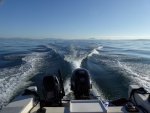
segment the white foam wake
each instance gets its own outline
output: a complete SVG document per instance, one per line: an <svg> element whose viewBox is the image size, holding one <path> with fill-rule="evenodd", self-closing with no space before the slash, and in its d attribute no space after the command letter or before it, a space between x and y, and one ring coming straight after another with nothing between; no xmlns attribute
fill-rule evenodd
<svg viewBox="0 0 150 113"><path fill-rule="evenodd" d="M88 57L90 57L94 54L99 54L98 50L102 50L103 46L100 46L96 48L91 51L88 55Z"/></svg>
<svg viewBox="0 0 150 113"><path fill-rule="evenodd" d="M9 102L12 97L13 96L14 96L17 91L29 84L30 83L25 81L29 79L29 78L33 76L37 73L38 73L38 72L40 68L43 64L43 60L44 60L43 58L44 54L42 53L32 53L28 55L21 60L25 61L25 63L19 66L12 67L10 68L6 68L0 69L0 107L4 106L5 105Z"/></svg>
<svg viewBox="0 0 150 113"><path fill-rule="evenodd" d="M67 95L71 92L70 87L70 77L69 77L65 80L64 85L64 89L66 94L64 95Z"/></svg>
<svg viewBox="0 0 150 113"><path fill-rule="evenodd" d="M127 74L125 75L127 76L133 80L133 82L134 82L139 85L145 88L150 92L150 71L149 66L148 64L136 63L123 62L119 62L118 60L118 65L123 69L124 69Z"/></svg>
<svg viewBox="0 0 150 113"><path fill-rule="evenodd" d="M99 97L101 100L105 100L106 99L103 94L101 90L99 88L94 80L92 80L92 89L91 94L95 96L95 97Z"/></svg>
<svg viewBox="0 0 150 113"><path fill-rule="evenodd" d="M100 46L94 49L89 53L90 52L83 52L76 50L74 46L72 45L70 49L70 53L69 55L65 55L64 61L65 60L71 64L73 70L77 68L80 68L81 66L81 64L84 58L85 59L86 57L90 57L94 54L98 54L100 53L96 50L100 50L104 47ZM65 82L64 86L65 90L67 96L70 92L72 92L70 89L70 77L68 77L65 81ZM93 95L101 95L99 89L98 91L98 86L97 88L95 83L93 86L93 92L91 92L95 94Z"/></svg>
<svg viewBox="0 0 150 113"><path fill-rule="evenodd" d="M104 47L103 46L99 46L99 47L93 49L90 53L86 52L83 52L76 50L74 46L71 46L70 53L72 54L66 55L65 56L64 60L69 61L67 62L71 63L73 69L80 68L81 66L81 64L84 58L85 59L87 56L90 57L94 54L99 54L98 50L100 50Z"/></svg>
<svg viewBox="0 0 150 113"><path fill-rule="evenodd" d="M70 56L65 56L65 60L69 62L71 65L73 69L80 68L81 64L81 63L84 58L79 58L73 57L69 55Z"/></svg>
<svg viewBox="0 0 150 113"><path fill-rule="evenodd" d="M79 68L81 65L82 60L86 57L86 54L84 54L80 51L77 51L73 45L70 47L70 54L69 55L65 55L65 56L64 60L68 61L71 65L73 69Z"/></svg>

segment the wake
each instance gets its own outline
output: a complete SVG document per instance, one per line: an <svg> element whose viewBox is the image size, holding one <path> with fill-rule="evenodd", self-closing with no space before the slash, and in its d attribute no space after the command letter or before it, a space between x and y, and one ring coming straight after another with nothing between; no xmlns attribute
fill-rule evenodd
<svg viewBox="0 0 150 113"><path fill-rule="evenodd" d="M31 84L30 80L29 82L28 80L32 77L38 73L39 73L40 68L42 68L44 61L45 63L44 58L47 53L43 54L43 53L32 52L34 53L28 54L23 58L21 59L26 63L19 65L21 66L16 66L9 68L4 68L0 69L0 101L0 107L2 107L8 104L8 103L11 99L11 98L17 94L17 92L20 92L20 89L25 89L23 88L30 85L28 84Z"/></svg>
<svg viewBox="0 0 150 113"><path fill-rule="evenodd" d="M92 57L92 55L97 54L98 54L100 53L96 50L100 50L104 47L102 46L98 46L98 47L93 49L93 50L89 52L77 50L73 45L71 45L70 50L70 54L69 55L65 55L64 61L65 60L71 64L73 70L77 68L80 68L83 60L87 58Z"/></svg>
<svg viewBox="0 0 150 113"><path fill-rule="evenodd" d="M83 60L87 58L87 59L91 57L96 54L98 55L99 53L98 49L99 50L100 50L104 47L103 46L99 46L96 48L95 48L89 52L77 50L73 45L71 45L70 50L70 54L66 55L65 56L64 60L65 60L70 63L70 64L72 68L72 70L79 68L83 68L81 66ZM68 97L72 99L73 97L74 99L73 93L70 89L70 76L65 80L64 84L64 88L66 93L66 95L71 95ZM92 94L96 95L94 96L100 96L100 94L102 98L103 97L101 92L96 84L96 82L92 81L93 83L92 87L93 91L92 89Z"/></svg>
<svg viewBox="0 0 150 113"><path fill-rule="evenodd" d="M150 79L149 72L150 74L149 66L148 64L136 63L122 62L118 61L118 63L119 67L123 69L125 73L126 72L127 73L126 76L130 78L135 84L137 84L142 87L146 88L146 91L147 89L150 93Z"/></svg>

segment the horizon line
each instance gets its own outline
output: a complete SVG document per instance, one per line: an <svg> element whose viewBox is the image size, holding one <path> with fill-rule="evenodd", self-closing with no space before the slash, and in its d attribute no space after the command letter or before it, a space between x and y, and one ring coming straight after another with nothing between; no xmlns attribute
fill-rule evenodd
<svg viewBox="0 0 150 113"><path fill-rule="evenodd" d="M108 39L108 37L106 38L102 37L104 38L93 38L95 37L91 38L30 38L16 37L9 37L5 38L7 37L3 38L5 37L0 37L0 39L36 39L34 40L38 39L36 40L41 39L39 40L45 39L58 40L150 40L150 36L148 37L140 37L138 38L135 36L131 36L134 37L135 37L137 38L131 38L131 37L125 38L126 36L123 38L124 37L120 38L122 37L118 38L112 38L116 36L111 36L110 38L110 35Z"/></svg>

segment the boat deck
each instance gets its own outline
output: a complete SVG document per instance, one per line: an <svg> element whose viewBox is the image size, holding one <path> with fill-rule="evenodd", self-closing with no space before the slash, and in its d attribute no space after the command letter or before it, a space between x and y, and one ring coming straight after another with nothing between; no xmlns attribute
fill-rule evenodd
<svg viewBox="0 0 150 113"><path fill-rule="evenodd" d="M127 111L126 112L125 106L114 106L104 107L104 106L101 101L102 100L72 100L65 103L65 102L63 103L62 107L45 107L43 108L47 111L43 112L38 111L40 107L39 108L39 104L35 107L32 109L32 107L36 104L34 95L25 95L25 96L21 94L21 95L18 96L11 102L5 107L1 110L0 109L0 113L132 113ZM143 106L146 110L147 108L148 113L150 113L150 102L148 102L147 97L148 99L148 94L135 94L135 97L138 104ZM132 89L137 88L139 87L135 85L131 85L129 88L129 92L131 92ZM36 90L36 87L30 87L30 90ZM141 111L137 112L132 112L135 113L144 113ZM28 111L30 111L31 109L31 112Z"/></svg>
<svg viewBox="0 0 150 113"><path fill-rule="evenodd" d="M45 113L71 113L69 107L43 107L47 110L46 111ZM120 106L118 107L107 107L107 112L105 113L131 113L131 112L127 112L124 107ZM30 112L33 113L37 113L37 111L39 108L40 107L36 107ZM100 112L72 112L75 113L102 113ZM134 113L144 113L140 111L141 112L132 112ZM41 113L43 112L38 112Z"/></svg>

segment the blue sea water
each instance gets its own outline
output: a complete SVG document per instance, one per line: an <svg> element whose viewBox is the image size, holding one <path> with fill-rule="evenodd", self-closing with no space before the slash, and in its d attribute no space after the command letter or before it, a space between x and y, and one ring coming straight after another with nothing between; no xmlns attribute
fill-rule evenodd
<svg viewBox="0 0 150 113"><path fill-rule="evenodd" d="M93 87L94 92L95 91L96 95L100 95L104 99L109 100L113 100L122 97L127 97L128 91L128 86L131 84L136 84L145 88L150 92L150 40L64 40L42 39L16 39L0 39L0 107L5 105L15 96L29 86L34 85L38 86L38 92L42 98L42 77L53 74L58 76L58 69L61 69L64 81L64 85L67 98L72 98L72 93L70 90L70 77L73 70L80 67L88 69L91 75Z"/></svg>

